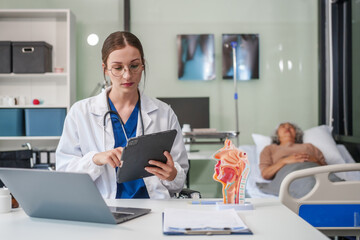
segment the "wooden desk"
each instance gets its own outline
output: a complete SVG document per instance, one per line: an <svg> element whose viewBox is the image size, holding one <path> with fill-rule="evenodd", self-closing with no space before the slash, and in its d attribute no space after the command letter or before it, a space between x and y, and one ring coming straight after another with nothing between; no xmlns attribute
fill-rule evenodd
<svg viewBox="0 0 360 240"><path fill-rule="evenodd" d="M279 240L284 239L300 240L307 239L314 239L319 240L328 238L299 217L277 200L271 199L247 199L254 204L255 210L237 212L253 232L253 235L236 235L206 236L167 236L162 234L162 213L165 208L196 209L204 210L209 209L215 209L215 205L195 205L189 204L190 200L182 199L160 200L145 200L133 199L131 200L108 200L107 203L113 206L138 207L151 208L152 212L147 215L138 218L118 225L112 225L70 221L46 219L32 218L28 217L21 209L16 209L9 213L0 214L0 238L5 240L65 240L70 239L83 240L102 239L113 240L126 239L143 240L176 239L176 240L187 239L275 239Z"/></svg>

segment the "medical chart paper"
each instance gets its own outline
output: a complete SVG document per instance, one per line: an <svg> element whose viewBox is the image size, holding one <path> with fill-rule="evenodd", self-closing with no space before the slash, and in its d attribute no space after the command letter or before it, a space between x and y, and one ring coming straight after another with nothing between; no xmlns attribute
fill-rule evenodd
<svg viewBox="0 0 360 240"><path fill-rule="evenodd" d="M238 233L238 234L243 233L251 234L251 232L246 225L241 219L238 215L234 209L220 210L211 210L203 211L180 209L173 209L169 208L164 210L163 229L164 234L197 234L197 232L202 232L205 234L219 234L216 232L221 232L225 234Z"/></svg>

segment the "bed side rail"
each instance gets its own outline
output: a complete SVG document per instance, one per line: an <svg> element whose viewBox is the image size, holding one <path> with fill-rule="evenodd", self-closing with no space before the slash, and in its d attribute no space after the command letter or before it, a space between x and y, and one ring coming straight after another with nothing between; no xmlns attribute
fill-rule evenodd
<svg viewBox="0 0 360 240"><path fill-rule="evenodd" d="M353 204L355 203L360 204L360 181L351 181L331 182L329 179L329 174L335 172L356 171L360 171L360 163L355 163L351 164L337 164L317 167L296 171L291 173L286 176L281 184L279 195L280 201L298 215L300 205L305 204L314 204L318 203L323 204L339 204L344 203ZM289 186L294 180L310 176L314 176L316 181L315 185L311 191L303 197L298 199L292 197L289 193Z"/></svg>

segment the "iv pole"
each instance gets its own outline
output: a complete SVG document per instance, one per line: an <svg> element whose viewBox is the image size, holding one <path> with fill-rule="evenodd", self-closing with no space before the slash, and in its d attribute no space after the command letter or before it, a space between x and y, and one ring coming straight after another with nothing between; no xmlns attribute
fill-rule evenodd
<svg viewBox="0 0 360 240"><path fill-rule="evenodd" d="M232 41L231 44L233 56L233 73L234 87L234 91L235 109L235 122L236 130L235 128L236 134L236 146L239 146L239 133L238 114L238 102L237 83L237 71L236 54L237 41Z"/></svg>
<svg viewBox="0 0 360 240"><path fill-rule="evenodd" d="M103 83L97 83L97 84L93 90L90 94L89 97L91 97L97 95L101 89L101 92L105 90L108 86L108 84L106 80L105 79Z"/></svg>

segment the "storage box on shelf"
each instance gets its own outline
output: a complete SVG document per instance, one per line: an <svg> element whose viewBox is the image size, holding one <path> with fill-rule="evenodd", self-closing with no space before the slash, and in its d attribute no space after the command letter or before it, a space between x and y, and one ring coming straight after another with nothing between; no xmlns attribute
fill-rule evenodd
<svg viewBox="0 0 360 240"><path fill-rule="evenodd" d="M60 136L62 133L64 121L66 113L66 109L59 109L55 108L51 109L36 109L25 109L25 128L26 136Z"/></svg>
<svg viewBox="0 0 360 240"><path fill-rule="evenodd" d="M11 46L11 42L9 41L0 41L0 73L10 73L12 70L11 63L12 65L12 57Z"/></svg>
<svg viewBox="0 0 360 240"><path fill-rule="evenodd" d="M3 108L5 109L0 109L0 136L24 136L24 113L23 109L11 109Z"/></svg>
<svg viewBox="0 0 360 240"><path fill-rule="evenodd" d="M40 41L34 42L12 42L12 72L17 73L39 73L52 72L52 46L46 42Z"/></svg>
<svg viewBox="0 0 360 240"><path fill-rule="evenodd" d="M0 110L12 108L18 111L28 112L31 125L34 124L31 112L39 110L50 113L47 109L55 109L49 111L67 112L76 99L76 85L75 81L76 77L75 55L76 51L75 46L75 18L69 9L0 9L0 42L8 42L4 45L0 44L0 51L8 47L9 42L13 42L15 52L18 47L18 56L14 53L14 61L8 58L4 58L12 64L11 73L8 70L4 71L0 68L0 97L5 97L7 96L20 98L27 101L22 101L21 105L11 106L0 105ZM61 134L62 126L60 127L64 118L64 114L58 118L53 118L52 122L58 121L56 125L57 132L53 133L46 131L36 134L30 129L30 135L23 132L22 136L5 136L0 133L0 150L18 149L23 144L29 142L35 147L43 148L57 146ZM43 104L36 106L31 104L33 99L43 100ZM55 73L53 68L61 68L65 70L61 73ZM42 114L45 119L52 118L52 113L49 115ZM27 124L24 117L23 126ZM52 55L50 52L50 46L52 46ZM15 59L20 56L19 61ZM35 59L41 61L36 63ZM4 61L1 56L0 61Z"/></svg>

